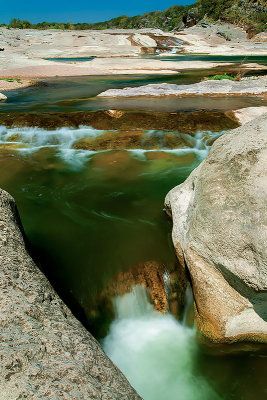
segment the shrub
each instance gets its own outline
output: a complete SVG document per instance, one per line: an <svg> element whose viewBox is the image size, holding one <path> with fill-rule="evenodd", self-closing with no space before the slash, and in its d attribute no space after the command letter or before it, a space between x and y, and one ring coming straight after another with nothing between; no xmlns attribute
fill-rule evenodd
<svg viewBox="0 0 267 400"><path fill-rule="evenodd" d="M217 74L219 75L215 75L207 78L207 80L221 80L226 79L234 81L235 79L235 78L231 76L226 74L221 75Z"/></svg>

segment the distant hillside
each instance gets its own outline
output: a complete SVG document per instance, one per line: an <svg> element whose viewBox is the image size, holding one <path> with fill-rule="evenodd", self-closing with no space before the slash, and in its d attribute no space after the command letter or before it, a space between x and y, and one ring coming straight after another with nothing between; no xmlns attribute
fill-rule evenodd
<svg viewBox="0 0 267 400"><path fill-rule="evenodd" d="M219 20L233 23L244 28L254 34L263 31L267 29L267 11L266 0L196 0L196 4L185 6L174 5L162 12L158 11L148 12L142 15L138 15L133 17L127 17L126 14L110 20L93 24L85 23L72 24L71 22L66 23L46 22L32 24L28 21L21 21L18 19L13 19L8 26L11 28L19 28L23 29L27 28L44 29L73 29L77 30L92 29L102 30L112 28L134 29L147 28L159 28L166 31L177 30L181 29L186 26L191 26L200 21L217 21Z"/></svg>
<svg viewBox="0 0 267 400"><path fill-rule="evenodd" d="M267 7L266 0L201 0L197 0L196 5L198 9L198 17L203 18L207 17L214 21L222 20L223 21L233 23L246 29L254 29L256 33L261 32L267 29Z"/></svg>

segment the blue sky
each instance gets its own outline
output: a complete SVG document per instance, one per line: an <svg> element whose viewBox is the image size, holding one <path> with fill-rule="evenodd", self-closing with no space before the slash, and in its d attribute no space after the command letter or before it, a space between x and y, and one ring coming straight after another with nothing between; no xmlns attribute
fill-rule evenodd
<svg viewBox="0 0 267 400"><path fill-rule="evenodd" d="M134 0L130 1L124 0L103 0L99 1L81 0L72 1L66 0L46 0L42 1L34 0L11 0L10 2L5 0L0 0L0 23L7 23L13 18L18 18L24 20L28 20L33 23L45 21L50 21L67 22L69 19L72 22L97 22L102 21L122 15L132 16L143 13L147 11L163 10L175 4L185 5L194 3L194 0L179 0L175 1L161 0Z"/></svg>

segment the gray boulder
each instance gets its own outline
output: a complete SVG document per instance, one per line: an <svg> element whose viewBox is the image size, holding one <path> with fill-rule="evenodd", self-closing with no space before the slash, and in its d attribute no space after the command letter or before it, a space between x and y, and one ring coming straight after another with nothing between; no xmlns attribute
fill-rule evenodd
<svg viewBox="0 0 267 400"><path fill-rule="evenodd" d="M102 399L133 400L141 399L123 375L105 354L99 344L72 314L55 292L45 277L33 262L26 249L25 242L14 200L9 194L0 189L0 359L0 399L7 400L23 399L76 400Z"/></svg>
<svg viewBox="0 0 267 400"><path fill-rule="evenodd" d="M267 185L267 114L264 115L222 136L214 143L208 156L184 183L171 190L166 197L166 207L173 220L173 241L179 260L189 272L194 295L196 323L201 333L207 338L214 342L228 343L241 341L267 343Z"/></svg>

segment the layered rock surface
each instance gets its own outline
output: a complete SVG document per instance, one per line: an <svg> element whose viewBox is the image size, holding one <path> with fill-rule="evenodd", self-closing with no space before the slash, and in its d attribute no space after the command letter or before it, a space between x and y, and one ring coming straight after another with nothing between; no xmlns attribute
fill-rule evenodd
<svg viewBox="0 0 267 400"><path fill-rule="evenodd" d="M100 97L122 97L145 96L183 96L190 95L188 96L197 95L242 95L249 94L254 95L267 93L267 81L265 77L261 79L257 80L231 81L227 79L219 80L209 80L198 83L187 85L180 85L164 83L160 84L152 84L136 87L128 87L121 89L110 89L97 95Z"/></svg>
<svg viewBox="0 0 267 400"><path fill-rule="evenodd" d="M215 132L228 129L232 129L238 126L238 123L229 118L225 112L217 111L198 111L185 113L183 112L155 112L139 111L127 112L116 110L106 110L102 111L85 112L81 111L68 113L21 113L17 112L9 113L2 113L0 116L0 124L9 128L14 127L38 127L46 129L52 129L64 127L69 127L90 126L96 129L103 130L165 130L178 131L182 133L192 134L200 130L205 130Z"/></svg>
<svg viewBox="0 0 267 400"><path fill-rule="evenodd" d="M267 342L267 199L267 114L266 114L220 137L214 144L208 156L184 183L171 190L166 197L166 207L173 219L173 242L179 259L189 270L194 295L197 326L202 334L214 342Z"/></svg>
<svg viewBox="0 0 267 400"><path fill-rule="evenodd" d="M0 189L0 327L0 354L1 358L0 371L0 399L6 400L25 399L91 399L101 399L134 400L141 399L123 375L107 357L96 340L91 335L71 313L58 296L44 276L34 263L27 251L24 237L13 198L5 192Z"/></svg>

